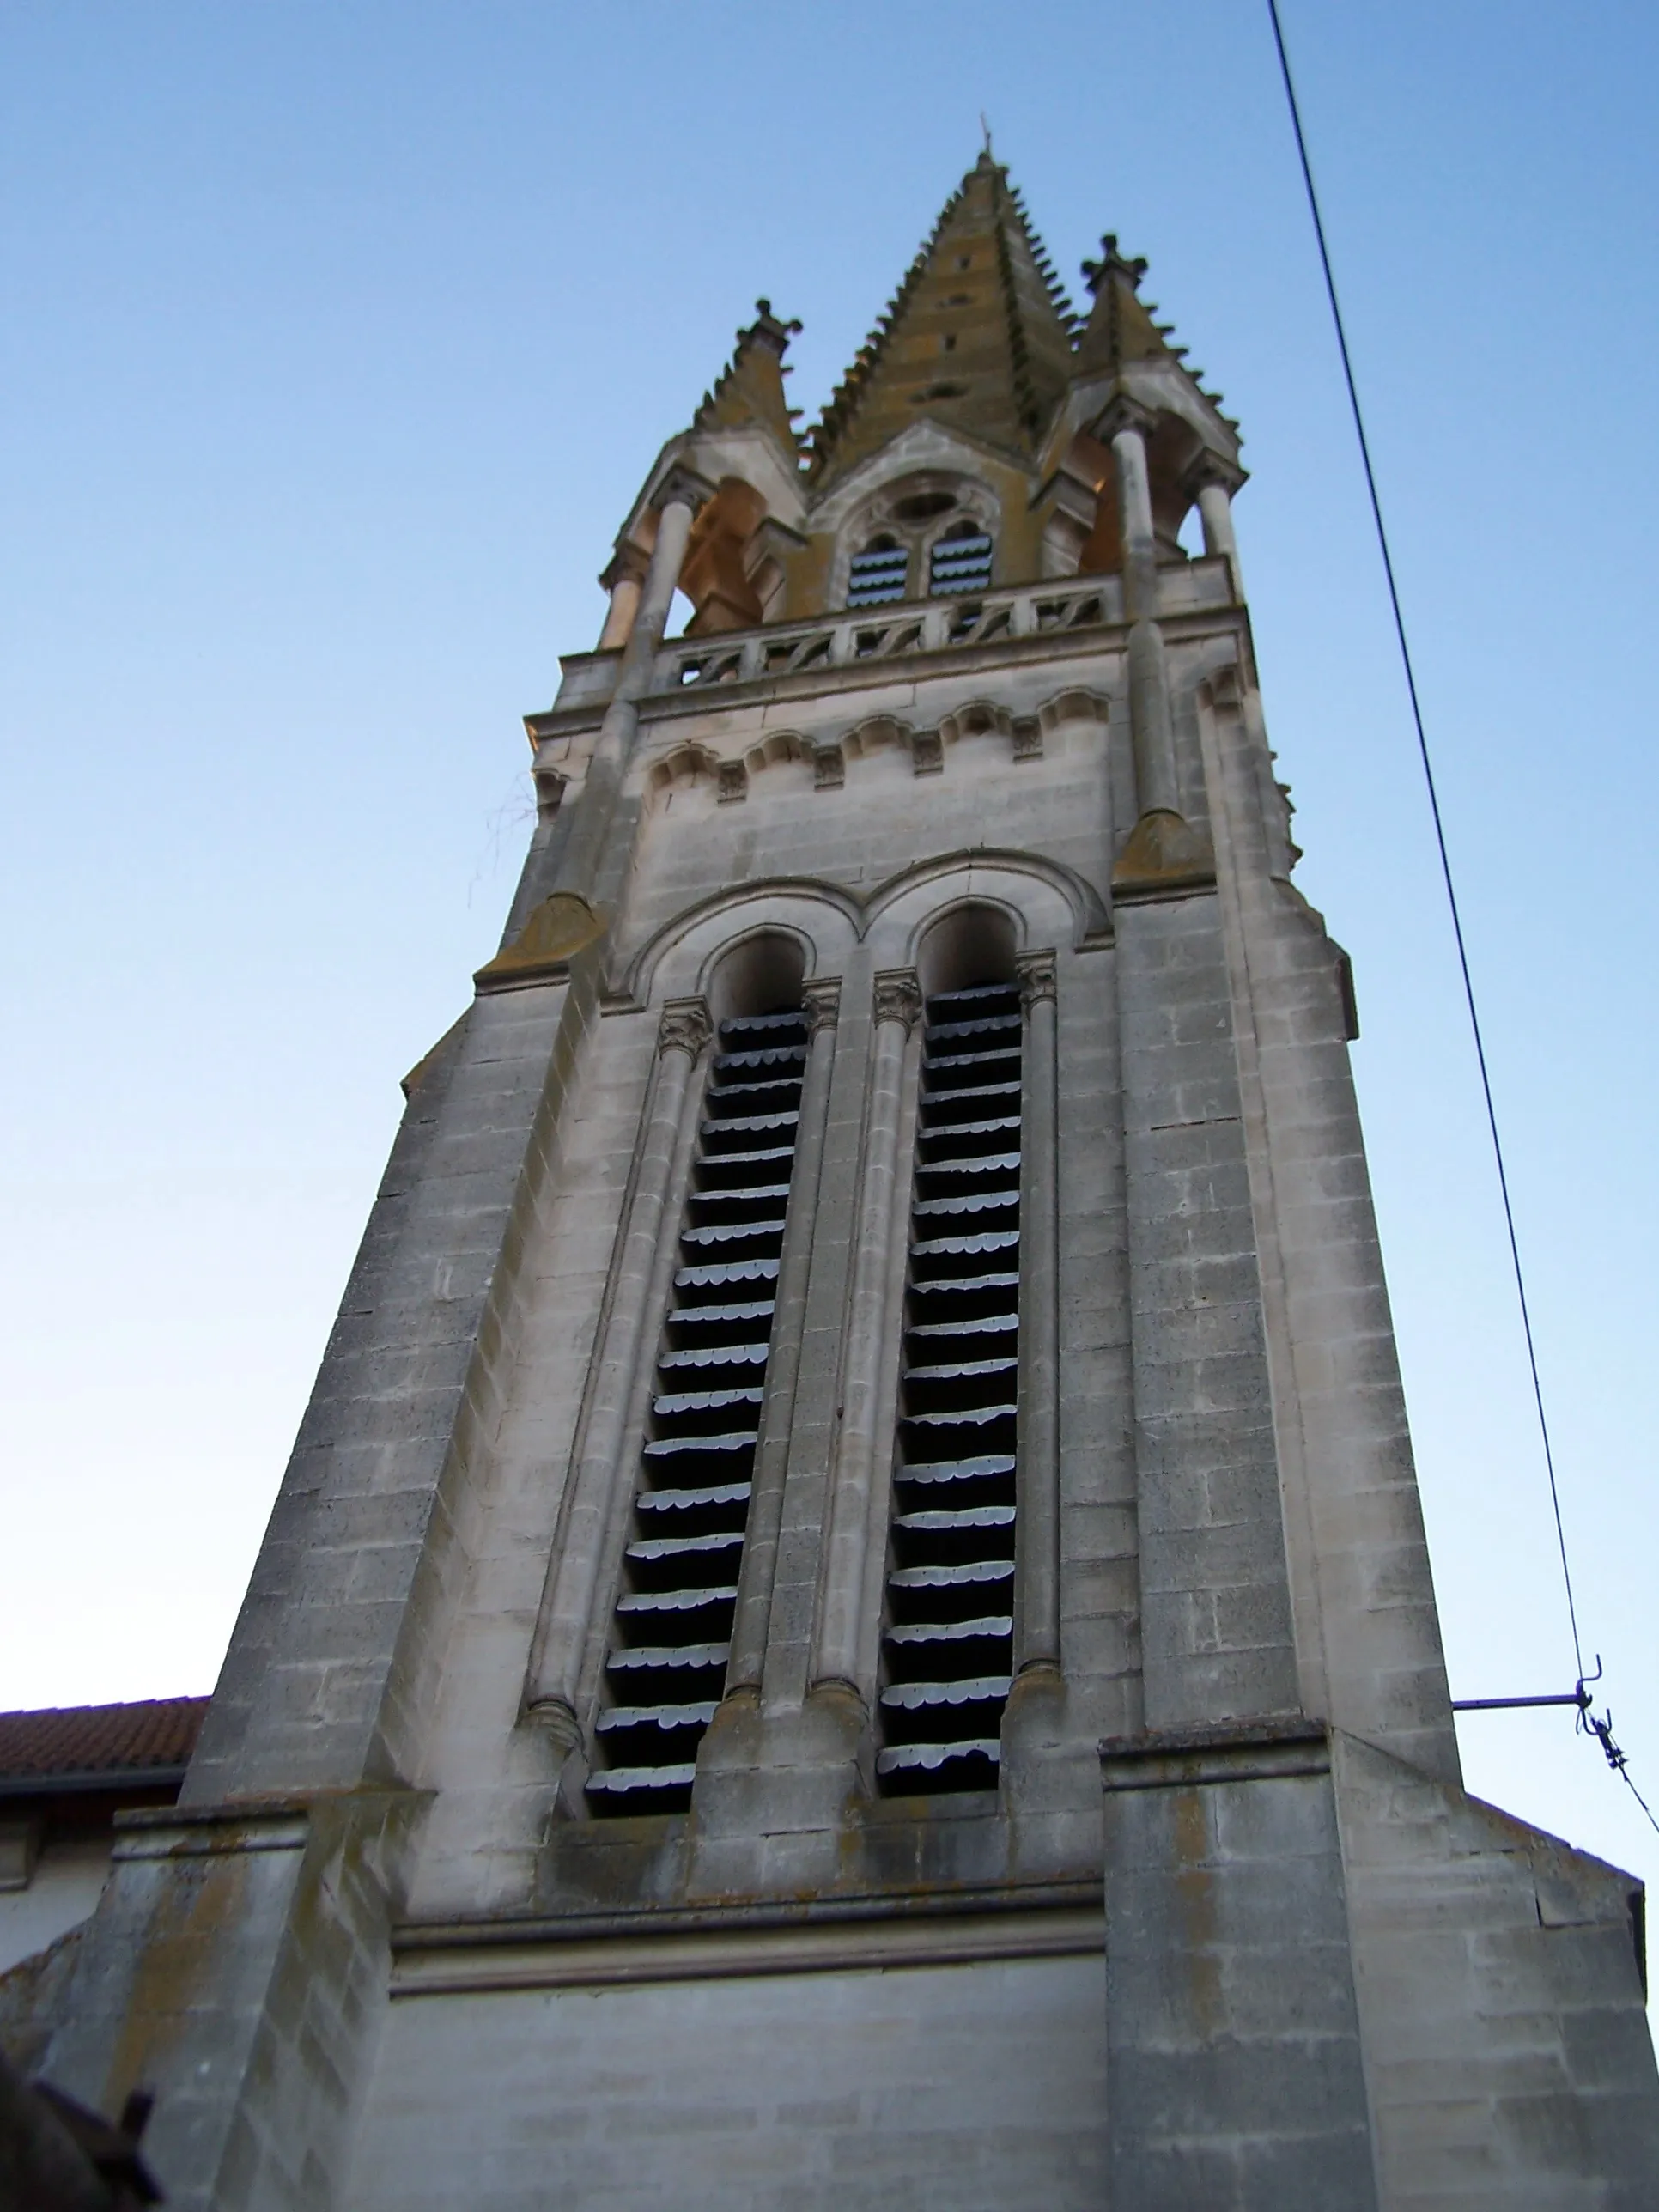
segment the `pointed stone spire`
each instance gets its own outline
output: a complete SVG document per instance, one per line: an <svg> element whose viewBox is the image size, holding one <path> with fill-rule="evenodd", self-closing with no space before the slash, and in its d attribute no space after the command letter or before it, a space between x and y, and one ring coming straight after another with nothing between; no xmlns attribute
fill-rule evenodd
<svg viewBox="0 0 1659 2212"><path fill-rule="evenodd" d="M1200 372L1185 367L1186 347L1170 343L1174 326L1156 322L1156 305L1140 299L1139 287L1148 265L1145 258L1130 258L1120 252L1117 236L1109 233L1102 237L1102 258L1082 264L1084 276L1093 304L1078 344L1073 371L1080 380L1116 375L1133 363L1155 362L1172 363L1212 404L1218 404L1220 394L1204 392Z"/></svg>
<svg viewBox="0 0 1659 2212"><path fill-rule="evenodd" d="M774 315L769 299L757 300L757 321L737 332L735 354L709 392L706 392L692 423L694 430L764 428L778 439L793 458L800 448L785 391L783 357L790 339L802 326L799 321L784 322Z"/></svg>
<svg viewBox="0 0 1659 2212"><path fill-rule="evenodd" d="M811 436L811 467L816 489L847 471L919 418L933 418L1027 463L1036 454L1046 424L1072 374L1072 310L1016 191L987 148L951 198Z"/></svg>
<svg viewBox="0 0 1659 2212"><path fill-rule="evenodd" d="M1079 345L1076 368L1083 374L1114 374L1130 362L1158 359L1170 353L1138 292L1148 264L1143 258L1131 259L1120 253L1116 234L1109 233L1102 238L1102 259L1085 261L1081 267L1093 303Z"/></svg>

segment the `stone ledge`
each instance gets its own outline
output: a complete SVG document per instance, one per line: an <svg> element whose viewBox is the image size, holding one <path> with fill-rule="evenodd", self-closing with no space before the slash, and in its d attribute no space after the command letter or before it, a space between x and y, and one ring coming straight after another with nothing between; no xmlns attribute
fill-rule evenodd
<svg viewBox="0 0 1659 2212"><path fill-rule="evenodd" d="M585 898L570 892L556 892L533 908L515 938L476 972L473 979L477 991L486 993L568 979L571 959L604 935L607 922Z"/></svg>
<svg viewBox="0 0 1659 2212"><path fill-rule="evenodd" d="M173 1808L149 1816L143 1813L117 1814L113 1857L119 1862L204 1856L227 1856L245 1853L303 1849L309 1833L309 1818L304 1808L180 1814Z"/></svg>
<svg viewBox="0 0 1659 2212"><path fill-rule="evenodd" d="M629 1984L1091 1954L1104 1951L1103 1886L1091 1881L974 1887L957 1892L811 1899L782 1904L742 1904L552 1919L409 1923L393 1931L393 1996L450 1992Z"/></svg>
<svg viewBox="0 0 1659 2212"><path fill-rule="evenodd" d="M1209 833L1171 810L1159 807L1141 814L1114 866L1111 878L1114 902L1144 902L1194 891L1214 890L1217 879L1214 848Z"/></svg>
<svg viewBox="0 0 1659 2212"><path fill-rule="evenodd" d="M392 1786L385 1789L312 1790L301 1794L276 1794L207 1805L135 1808L114 1814L114 1859L123 1862L303 1849L317 1814L399 1802L416 1804L429 1801L429 1793Z"/></svg>
<svg viewBox="0 0 1659 2212"><path fill-rule="evenodd" d="M779 1927L905 1917L942 1917L1006 1909L1041 1910L1096 1905L1103 1896L1100 1878L1091 1875L1037 1882L981 1882L780 1899L714 1900L698 1905L648 1905L623 1911L493 1916L404 1923L393 1931L392 1946L468 1946L541 1941L584 1941L600 1935L623 1935L647 1927L658 1933L697 1933L735 1927Z"/></svg>
<svg viewBox="0 0 1659 2212"><path fill-rule="evenodd" d="M1108 1791L1187 1788L1255 1779L1324 1774L1331 1768L1328 1732L1323 1722L1297 1717L1179 1729L1148 1731L1137 1736L1105 1739L1099 1747L1103 1786Z"/></svg>

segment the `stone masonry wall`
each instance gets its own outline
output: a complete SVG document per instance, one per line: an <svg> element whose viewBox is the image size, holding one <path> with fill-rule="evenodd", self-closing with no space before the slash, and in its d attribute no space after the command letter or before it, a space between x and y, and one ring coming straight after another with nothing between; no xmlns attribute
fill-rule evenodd
<svg viewBox="0 0 1659 2212"><path fill-rule="evenodd" d="M344 2205L352 2212L452 2212L463 2203L509 2212L580 2206L582 2212L1095 2212L1103 2199L1103 2023L1098 1960L1084 1959L720 1980L396 2000Z"/></svg>

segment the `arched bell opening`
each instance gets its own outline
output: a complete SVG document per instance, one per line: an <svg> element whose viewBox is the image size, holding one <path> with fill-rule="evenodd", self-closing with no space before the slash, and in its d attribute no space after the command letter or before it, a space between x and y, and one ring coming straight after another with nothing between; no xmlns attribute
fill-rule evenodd
<svg viewBox="0 0 1659 2212"><path fill-rule="evenodd" d="M929 927L918 950L917 971L924 998L994 984L1012 986L1016 979L1015 956L1018 947L1014 920L1005 908L982 902L969 902L952 908Z"/></svg>
<svg viewBox="0 0 1659 2212"><path fill-rule="evenodd" d="M1013 918L988 902L969 902L945 915L927 932L917 962L924 1006L878 1698L878 1784L887 1796L986 1790L998 1783L1001 1718L1012 1686L1016 1563L1023 1024Z"/></svg>
<svg viewBox="0 0 1659 2212"><path fill-rule="evenodd" d="M715 960L706 994L714 1032L696 1111L695 1139L615 1602L586 1793L589 1811L599 1817L689 1808L698 1748L725 1690L750 1512L808 1045L802 998L806 946L793 933L763 929L740 940Z"/></svg>
<svg viewBox="0 0 1659 2212"><path fill-rule="evenodd" d="M1182 562L1190 557L1188 545L1182 543L1183 527L1194 501L1189 471L1200 444L1189 424L1176 416L1161 415L1148 441L1147 463L1157 556L1160 562Z"/></svg>
<svg viewBox="0 0 1659 2212"><path fill-rule="evenodd" d="M1198 485L1205 466L1230 467L1188 418L1171 411L1155 414L1146 434L1146 477L1157 560L1161 563L1184 562L1208 548L1194 510ZM1054 573L1067 573L1061 550L1072 534L1079 532L1084 486L1094 485L1094 516L1075 554L1077 574L1121 571L1124 562L1123 531L1116 466L1107 437L1085 431L1073 439L1060 473L1071 488L1071 501L1059 495L1047 531L1055 544Z"/></svg>
<svg viewBox="0 0 1659 2212"><path fill-rule="evenodd" d="M717 1029L726 1022L766 1016L801 1007L807 951L801 939L791 933L765 929L744 939L722 955L711 972L707 994L710 1012Z"/></svg>
<svg viewBox="0 0 1659 2212"><path fill-rule="evenodd" d="M742 478L727 477L696 518L678 584L695 611L684 632L690 637L757 627L766 619L761 595L745 566L745 550L767 516L766 502L759 493Z"/></svg>
<svg viewBox="0 0 1659 2212"><path fill-rule="evenodd" d="M1119 567L1121 539L1114 463L1110 447L1085 431L1074 434L1052 477L1042 525L1043 574L1056 577L1110 572Z"/></svg>

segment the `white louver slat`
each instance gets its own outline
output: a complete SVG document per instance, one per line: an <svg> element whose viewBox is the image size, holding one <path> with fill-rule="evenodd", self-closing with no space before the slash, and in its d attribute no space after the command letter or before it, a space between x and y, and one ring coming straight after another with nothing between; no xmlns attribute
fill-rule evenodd
<svg viewBox="0 0 1659 2212"><path fill-rule="evenodd" d="M994 542L989 535L960 525L933 545L929 563L929 592L932 596L985 591L991 585L994 558Z"/></svg>
<svg viewBox="0 0 1659 2212"><path fill-rule="evenodd" d="M906 549L888 539L881 539L854 556L850 563L847 605L853 609L904 600L909 558Z"/></svg>

